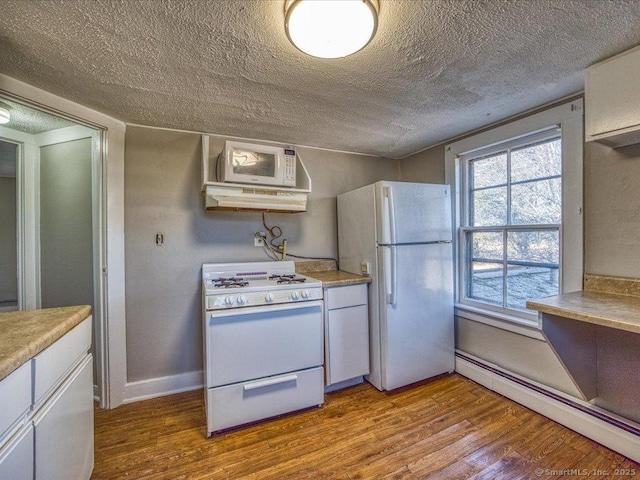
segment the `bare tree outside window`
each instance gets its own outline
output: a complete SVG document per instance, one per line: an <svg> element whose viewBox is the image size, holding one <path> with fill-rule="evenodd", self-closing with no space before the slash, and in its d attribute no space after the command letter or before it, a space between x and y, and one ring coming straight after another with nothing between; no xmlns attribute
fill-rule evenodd
<svg viewBox="0 0 640 480"><path fill-rule="evenodd" d="M554 137L467 160L467 226L464 230L464 245L466 261L466 298L504 307L525 310L526 300L557 294L559 286L559 253L562 198L561 177L561 138Z"/></svg>

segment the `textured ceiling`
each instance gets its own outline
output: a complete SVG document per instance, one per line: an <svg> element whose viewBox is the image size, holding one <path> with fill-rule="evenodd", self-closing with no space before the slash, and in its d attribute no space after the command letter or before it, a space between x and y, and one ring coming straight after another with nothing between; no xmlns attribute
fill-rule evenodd
<svg viewBox="0 0 640 480"><path fill-rule="evenodd" d="M640 43L640 0L533 0L529 1L413 0L381 0L378 34L365 49L345 59L327 60L305 56L289 43L284 32L283 0L151 0L121 1L87 0L45 1L3 0L0 18L0 72L131 123L190 130L351 151L400 158L447 139L582 90L584 67Z"/></svg>
<svg viewBox="0 0 640 480"><path fill-rule="evenodd" d="M57 129L69 127L73 126L77 124L57 116L4 99L0 99L0 104L4 104L10 110L11 119L9 123L3 126L10 129L33 135Z"/></svg>

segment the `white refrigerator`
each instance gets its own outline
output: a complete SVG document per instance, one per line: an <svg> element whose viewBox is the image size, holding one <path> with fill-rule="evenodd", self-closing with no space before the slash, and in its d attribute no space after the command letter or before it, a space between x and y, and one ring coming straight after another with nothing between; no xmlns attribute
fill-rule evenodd
<svg viewBox="0 0 640 480"><path fill-rule="evenodd" d="M425 379L454 370L453 272L451 214L451 193L450 186L414 183L381 181L337 196L339 255L339 265L341 270L359 274L368 269L373 280L369 288L370 375L366 379L380 390L392 390Z"/></svg>

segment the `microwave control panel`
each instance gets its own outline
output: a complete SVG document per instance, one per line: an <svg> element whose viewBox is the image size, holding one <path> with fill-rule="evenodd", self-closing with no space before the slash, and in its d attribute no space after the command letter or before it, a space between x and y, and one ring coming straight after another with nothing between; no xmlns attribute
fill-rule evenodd
<svg viewBox="0 0 640 480"><path fill-rule="evenodd" d="M285 161L283 180L285 185L290 186L295 186L296 178L296 155L295 150L284 148L284 163Z"/></svg>

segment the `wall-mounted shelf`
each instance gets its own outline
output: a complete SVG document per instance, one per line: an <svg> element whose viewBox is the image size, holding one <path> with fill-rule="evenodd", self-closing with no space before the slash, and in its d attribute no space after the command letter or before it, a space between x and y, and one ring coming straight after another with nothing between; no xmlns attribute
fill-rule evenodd
<svg viewBox="0 0 640 480"><path fill-rule="evenodd" d="M280 187L264 185L233 183L221 182L217 181L217 165L219 153L210 149L210 135L202 135L202 190L205 194L205 208L211 210L236 211L254 211L288 213L298 213L306 211L307 197L311 190L311 179L296 149L296 187Z"/></svg>

